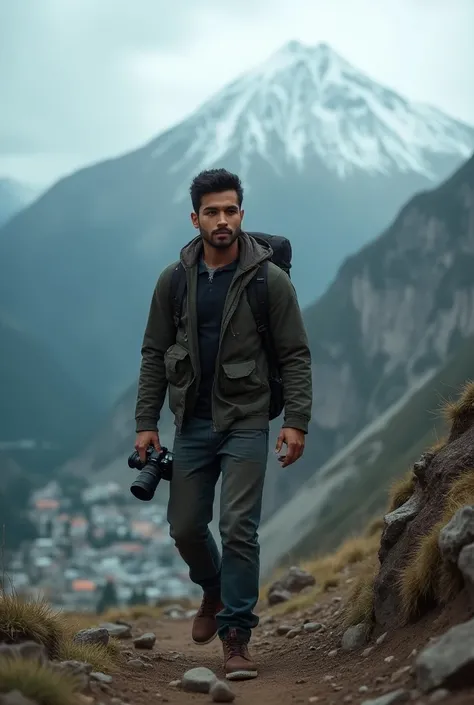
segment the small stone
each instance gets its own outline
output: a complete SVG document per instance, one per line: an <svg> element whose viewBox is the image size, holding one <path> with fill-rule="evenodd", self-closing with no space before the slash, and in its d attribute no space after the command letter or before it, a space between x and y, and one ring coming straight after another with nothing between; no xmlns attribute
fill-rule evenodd
<svg viewBox="0 0 474 705"><path fill-rule="evenodd" d="M323 677L323 681L326 682L331 682L334 678L334 676L329 674L324 676Z"/></svg>
<svg viewBox="0 0 474 705"><path fill-rule="evenodd" d="M376 639L376 643L377 645L381 645L385 640L387 637L387 632L385 632Z"/></svg>
<svg viewBox="0 0 474 705"><path fill-rule="evenodd" d="M410 658L413 658L417 656L418 652L418 651L415 647L415 650L414 648L410 654Z"/></svg>
<svg viewBox="0 0 474 705"><path fill-rule="evenodd" d="M286 636L288 639L292 639L301 634L302 633L302 629L299 627L297 627L290 630L286 635Z"/></svg>
<svg viewBox="0 0 474 705"><path fill-rule="evenodd" d="M341 644L344 651L350 651L355 650L363 646L367 641L367 625L361 622L360 624L350 627L346 630L342 638L342 642Z"/></svg>
<svg viewBox="0 0 474 705"><path fill-rule="evenodd" d="M362 656L365 658L367 658L372 652L374 648L375 647L368 647L362 652Z"/></svg>
<svg viewBox="0 0 474 705"><path fill-rule="evenodd" d="M412 667L410 666L404 666L399 669L392 674L390 679L392 683L397 681L401 679L405 675L409 673L412 669Z"/></svg>
<svg viewBox="0 0 474 705"><path fill-rule="evenodd" d="M284 636L290 632L293 628L293 626L285 624L280 624L276 629L276 634L279 636Z"/></svg>
<svg viewBox="0 0 474 705"><path fill-rule="evenodd" d="M303 678L300 678L295 681L296 684L299 685L304 684L308 682L307 679Z"/></svg>
<svg viewBox="0 0 474 705"><path fill-rule="evenodd" d="M133 643L136 649L152 650L156 642L156 635L151 632L142 635L134 639Z"/></svg>
<svg viewBox="0 0 474 705"><path fill-rule="evenodd" d="M353 697L350 693L343 697L345 698L342 700L346 703L351 703L353 699Z"/></svg>
<svg viewBox="0 0 474 705"><path fill-rule="evenodd" d="M321 631L324 629L324 625L320 623L314 622L310 622L304 624L303 628L305 632L310 633Z"/></svg>
<svg viewBox="0 0 474 705"><path fill-rule="evenodd" d="M429 701L433 703L439 702L449 696L449 691L445 689L437 689L431 693L430 698L429 696Z"/></svg>
<svg viewBox="0 0 474 705"><path fill-rule="evenodd" d="M140 659L132 659L127 662L127 665L131 668L135 670L146 670L146 664Z"/></svg>
<svg viewBox="0 0 474 705"><path fill-rule="evenodd" d="M235 695L227 683L220 680L216 680L211 684L209 692L213 701L215 702L224 703L231 702L235 699Z"/></svg>
<svg viewBox="0 0 474 705"><path fill-rule="evenodd" d="M317 703L319 701L319 697L317 696L311 696L308 700L309 703Z"/></svg>
<svg viewBox="0 0 474 705"><path fill-rule="evenodd" d="M338 651L338 649L334 649L330 651L329 650L328 655L330 657L335 657L337 655Z"/></svg>
<svg viewBox="0 0 474 705"><path fill-rule="evenodd" d="M175 688L179 688L181 685L181 680L177 679L172 681L169 684L169 686Z"/></svg>
<svg viewBox="0 0 474 705"><path fill-rule="evenodd" d="M21 643L16 646L16 651L20 657L29 660L34 660L44 665L48 662L48 658L46 650L43 645L33 641L26 641Z"/></svg>
<svg viewBox="0 0 474 705"><path fill-rule="evenodd" d="M384 657L384 662L386 663L390 663L396 658L392 655L390 655L385 658Z"/></svg>
<svg viewBox="0 0 474 705"><path fill-rule="evenodd" d="M110 636L109 631L104 627L100 627L98 628L84 629L75 634L73 638L73 643L84 644L100 644L107 646L109 642Z"/></svg>
<svg viewBox="0 0 474 705"><path fill-rule="evenodd" d="M374 699L363 701L362 705L397 705L406 702L409 698L408 692L402 689L400 689L381 696Z"/></svg>
<svg viewBox="0 0 474 705"><path fill-rule="evenodd" d="M287 590L280 589L276 588L269 593L268 598L268 602L269 606L272 606L286 602L290 600L293 595Z"/></svg>
<svg viewBox="0 0 474 705"><path fill-rule="evenodd" d="M109 635L118 639L127 639L132 637L131 626L127 624L111 623L104 623L99 625L100 627L105 629L108 631Z"/></svg>
<svg viewBox="0 0 474 705"><path fill-rule="evenodd" d="M105 674L101 672L92 672L90 675L91 679L92 679L103 684L108 684L112 683L113 679L112 676Z"/></svg>
<svg viewBox="0 0 474 705"><path fill-rule="evenodd" d="M363 685L359 687L359 693L364 694L362 693L367 693L369 690L368 686L364 685Z"/></svg>
<svg viewBox="0 0 474 705"><path fill-rule="evenodd" d="M210 669L203 667L189 669L184 675L181 683L183 690L190 692L209 693L211 687L217 679L214 673Z"/></svg>

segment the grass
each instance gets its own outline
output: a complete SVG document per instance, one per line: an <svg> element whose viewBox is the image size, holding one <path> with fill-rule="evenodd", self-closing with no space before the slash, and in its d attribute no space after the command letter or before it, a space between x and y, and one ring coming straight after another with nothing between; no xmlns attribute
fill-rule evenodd
<svg viewBox="0 0 474 705"><path fill-rule="evenodd" d="M106 672L116 670L120 659L120 648L117 641L112 638L107 646L100 644L86 644L76 643L71 639L64 639L60 645L59 656L59 660L72 660L86 662L91 664L94 671Z"/></svg>
<svg viewBox="0 0 474 705"><path fill-rule="evenodd" d="M442 557L439 549L438 542L440 532L452 518L460 508L474 503L474 468L465 470L454 482L446 497L441 518L431 529L429 533L421 537L413 551L407 564L401 573L399 581L399 586L404 620L408 621L418 616L425 606L433 603L443 605L448 603L459 591L462 586L462 579L459 570L445 561Z"/></svg>
<svg viewBox="0 0 474 705"><path fill-rule="evenodd" d="M377 566L375 560L372 565L367 567L368 572L360 576L356 581L351 591L344 609L343 616L343 623L346 628L361 623L369 623L373 621L374 598L374 583L377 573Z"/></svg>
<svg viewBox="0 0 474 705"><path fill-rule="evenodd" d="M35 661L24 659L0 659L0 693L6 693L17 690L21 692L23 696L30 699L37 705L80 705L81 700L77 690L77 683L74 678L63 673L56 672L46 666L42 666Z"/></svg>
<svg viewBox="0 0 474 705"><path fill-rule="evenodd" d="M395 481L392 485L389 491L389 500L388 513L394 511L407 502L413 494L415 487L416 478L415 477L412 468L404 477L403 477Z"/></svg>
<svg viewBox="0 0 474 705"><path fill-rule="evenodd" d="M23 600L15 594L11 595L0 592L0 640L9 643L15 643L19 641L30 640L43 644L50 658L56 658L60 650L60 646L66 632L66 623L61 613L54 611L44 600Z"/></svg>
<svg viewBox="0 0 474 705"><path fill-rule="evenodd" d="M313 605L321 594L332 588L338 587L346 572L350 567L364 562L368 559L372 560L376 556L380 542L380 520L377 520L377 528L372 521L364 535L357 537L352 537L343 542L336 552L303 563L301 567L315 577L317 583L314 587L295 596L287 602L276 605L270 611L275 615L284 615ZM264 591L265 595L269 588Z"/></svg>

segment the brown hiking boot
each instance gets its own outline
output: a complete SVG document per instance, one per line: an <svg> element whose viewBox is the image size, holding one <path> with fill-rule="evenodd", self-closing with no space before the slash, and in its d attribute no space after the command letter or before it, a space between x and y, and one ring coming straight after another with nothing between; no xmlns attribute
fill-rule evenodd
<svg viewBox="0 0 474 705"><path fill-rule="evenodd" d="M223 607L220 597L212 594L208 594L204 593L201 605L194 619L192 630L192 638L194 643L198 645L206 645L213 641L217 635L218 628L216 618L217 613L221 611Z"/></svg>
<svg viewBox="0 0 474 705"><path fill-rule="evenodd" d="M225 675L228 680L244 680L256 678L258 674L257 667L250 655L248 649L248 642L237 634L236 630L232 629L223 641L224 665Z"/></svg>

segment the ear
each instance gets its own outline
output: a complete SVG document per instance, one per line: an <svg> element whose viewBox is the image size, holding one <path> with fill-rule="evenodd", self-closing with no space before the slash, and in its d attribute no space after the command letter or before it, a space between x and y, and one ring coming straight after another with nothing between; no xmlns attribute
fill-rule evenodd
<svg viewBox="0 0 474 705"><path fill-rule="evenodd" d="M199 229L199 222L198 215L194 212L192 212L190 217L193 225L195 229Z"/></svg>

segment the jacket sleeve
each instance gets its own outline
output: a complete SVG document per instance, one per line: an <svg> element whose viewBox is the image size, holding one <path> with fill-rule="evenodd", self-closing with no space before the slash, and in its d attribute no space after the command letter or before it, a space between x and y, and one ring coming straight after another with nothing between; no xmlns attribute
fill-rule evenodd
<svg viewBox="0 0 474 705"><path fill-rule="evenodd" d="M135 414L136 426L136 431L156 430L167 389L167 381L165 372L164 355L168 348L175 342L176 334L171 311L169 295L171 276L174 265L164 270L157 282L151 302L141 350L142 358L138 386L138 390Z"/></svg>
<svg viewBox="0 0 474 705"><path fill-rule="evenodd" d="M275 273L269 271L269 326L279 363L283 384L285 404L283 427L297 428L307 434L312 408L312 379L311 356L304 324L295 289L289 277L283 271L279 270Z"/></svg>

